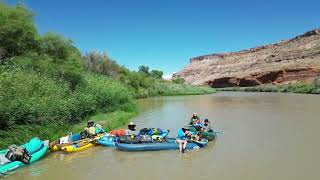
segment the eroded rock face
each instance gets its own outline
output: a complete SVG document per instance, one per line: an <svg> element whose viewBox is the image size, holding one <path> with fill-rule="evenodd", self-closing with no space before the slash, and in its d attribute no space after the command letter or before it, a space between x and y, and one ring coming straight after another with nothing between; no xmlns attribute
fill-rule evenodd
<svg viewBox="0 0 320 180"><path fill-rule="evenodd" d="M173 78L181 77L185 79L187 83L195 85L203 85L208 84L216 88L224 87L243 86L241 87L254 86L264 84L269 84L298 83L296 82L312 83L315 77L320 75L320 28L312 31L307 32L292 39L269 45L261 46L237 52L207 55L191 58L190 63L187 67L178 73L174 74Z"/></svg>

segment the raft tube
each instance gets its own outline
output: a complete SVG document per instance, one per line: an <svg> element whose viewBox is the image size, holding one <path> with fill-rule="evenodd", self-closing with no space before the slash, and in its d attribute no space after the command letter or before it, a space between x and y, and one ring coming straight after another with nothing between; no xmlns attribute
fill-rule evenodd
<svg viewBox="0 0 320 180"><path fill-rule="evenodd" d="M107 135L102 137L98 140L98 144L108 147L114 147L116 142L118 141L118 137L117 137L113 135L109 134Z"/></svg>
<svg viewBox="0 0 320 180"><path fill-rule="evenodd" d="M62 147L61 150L65 152L66 153L70 153L77 152L88 149L89 148L95 146L95 143L93 142L81 142L83 143L79 143L75 144Z"/></svg>
<svg viewBox="0 0 320 180"><path fill-rule="evenodd" d="M167 142L159 143L149 143L133 144L117 143L115 144L117 149L121 151L150 151L169 150L174 150L179 149L179 144L176 143L174 138L169 138L168 137ZM201 147L196 143L188 143L186 148L189 149L197 149Z"/></svg>
<svg viewBox="0 0 320 180"><path fill-rule="evenodd" d="M207 139L209 141L211 141L215 139L216 137L216 133L213 131L209 132L202 132L201 135L202 133L202 138ZM194 134L196 134L199 132L191 125L189 125L189 129L190 128L189 130Z"/></svg>
<svg viewBox="0 0 320 180"><path fill-rule="evenodd" d="M106 134L106 135L102 137L98 140L98 144L108 147L114 147L116 143L117 141L118 143L119 138L111 134ZM162 139L167 137L170 131L165 131L160 135L153 135L151 136L153 140L155 140L159 138L161 138Z"/></svg>
<svg viewBox="0 0 320 180"><path fill-rule="evenodd" d="M31 158L29 162L29 164L25 164L20 161L14 161L4 164L0 164L0 176L5 174L10 171L17 169L26 165L29 165L37 161L43 157L46 153L48 149L49 145L49 141L48 140L44 141L42 141L38 138L33 138L25 144L23 145L21 145L21 147L25 147L30 154L31 154ZM1 150L0 153L1 155L5 156L6 152L6 150Z"/></svg>

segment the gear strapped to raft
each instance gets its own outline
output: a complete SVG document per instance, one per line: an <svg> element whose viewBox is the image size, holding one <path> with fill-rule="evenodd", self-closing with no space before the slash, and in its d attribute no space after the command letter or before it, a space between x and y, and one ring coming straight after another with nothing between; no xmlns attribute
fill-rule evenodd
<svg viewBox="0 0 320 180"><path fill-rule="evenodd" d="M7 158L11 161L20 161L25 164L28 164L30 162L31 156L29 152L28 152L26 148L23 148L18 146L14 144L15 145L10 145L8 148L7 152L5 156Z"/></svg>

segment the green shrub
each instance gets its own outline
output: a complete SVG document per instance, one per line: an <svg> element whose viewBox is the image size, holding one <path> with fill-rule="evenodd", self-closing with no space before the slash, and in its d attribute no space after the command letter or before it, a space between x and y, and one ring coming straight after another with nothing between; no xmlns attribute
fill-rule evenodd
<svg viewBox="0 0 320 180"><path fill-rule="evenodd" d="M44 76L39 76L36 72L21 70L23 69L1 67L0 72L0 112L0 129L9 129L22 124L30 124L35 123L41 125L52 122L64 121L68 121L69 113L67 108L71 105L67 99L69 94L69 90L66 84L62 82L58 82Z"/></svg>
<svg viewBox="0 0 320 180"><path fill-rule="evenodd" d="M314 85L319 88L320 88L320 76L319 76L315 78L314 81Z"/></svg>
<svg viewBox="0 0 320 180"><path fill-rule="evenodd" d="M162 79L163 73L163 71L157 70L153 70L150 72L150 76L156 79Z"/></svg>
<svg viewBox="0 0 320 180"><path fill-rule="evenodd" d="M177 78L171 81L177 84L184 84L185 80L184 78Z"/></svg>

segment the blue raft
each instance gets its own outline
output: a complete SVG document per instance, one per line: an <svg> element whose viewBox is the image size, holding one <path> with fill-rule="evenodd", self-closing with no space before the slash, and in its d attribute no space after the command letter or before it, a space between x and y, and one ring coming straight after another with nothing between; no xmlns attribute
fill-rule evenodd
<svg viewBox="0 0 320 180"><path fill-rule="evenodd" d="M119 138L113 135L108 134L102 137L98 140L98 144L108 147L114 147L116 143L117 141L118 143ZM160 135L153 135L152 137L153 139L160 138L166 138L168 135L170 131L165 131Z"/></svg>
<svg viewBox="0 0 320 180"><path fill-rule="evenodd" d="M169 138L168 137L167 142L157 143L145 143L135 144L117 143L115 144L116 148L121 151L150 151L169 150L175 150L179 149L179 145L176 143L174 138ZM208 141L204 139L204 140L201 141L196 143L192 142L188 143L186 148L189 149L197 149L201 147L203 147L207 145Z"/></svg>

